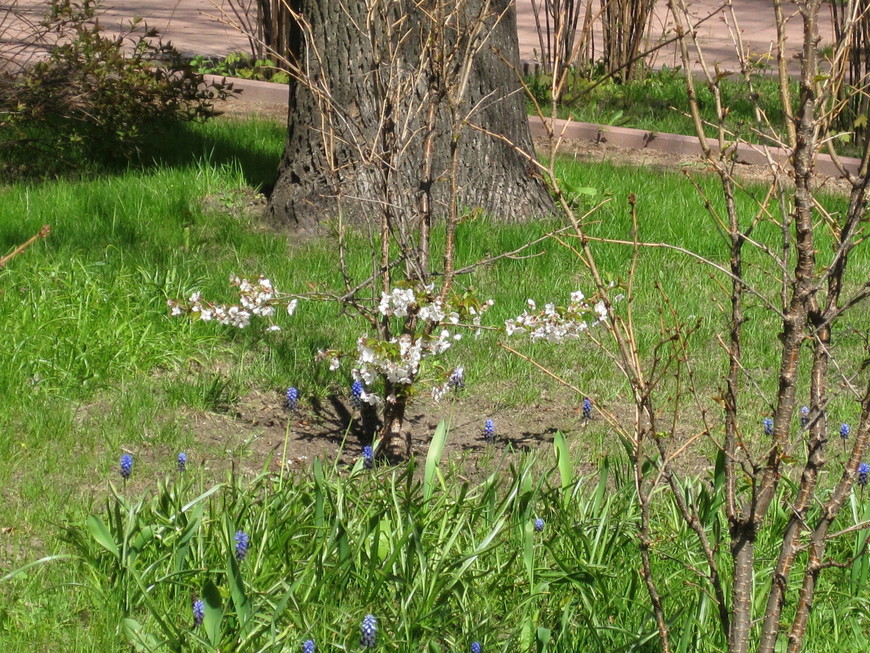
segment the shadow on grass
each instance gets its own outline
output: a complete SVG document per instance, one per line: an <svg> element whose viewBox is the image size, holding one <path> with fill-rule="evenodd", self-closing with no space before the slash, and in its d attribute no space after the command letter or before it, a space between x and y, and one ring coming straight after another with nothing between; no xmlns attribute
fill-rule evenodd
<svg viewBox="0 0 870 653"><path fill-rule="evenodd" d="M254 188L269 189L274 184L285 141L286 126L272 121L248 121L244 123L226 119L217 119L201 124L175 124L167 126L142 150L141 161L146 162L145 167L158 166L177 168L194 166L204 161L215 167L226 165L238 165L247 183Z"/></svg>
<svg viewBox="0 0 870 653"><path fill-rule="evenodd" d="M249 186L260 189L269 189L275 181L285 139L286 126L273 120L236 120L218 118L202 123L165 123L149 127L149 138L139 149L138 155L131 159L122 155L109 141L69 146L67 150L41 147L39 139L18 144L0 137L0 183L36 183L49 180L65 180L72 181L128 173L131 169L147 171L156 168L186 168L201 165L203 161L214 167L229 165L238 166Z"/></svg>

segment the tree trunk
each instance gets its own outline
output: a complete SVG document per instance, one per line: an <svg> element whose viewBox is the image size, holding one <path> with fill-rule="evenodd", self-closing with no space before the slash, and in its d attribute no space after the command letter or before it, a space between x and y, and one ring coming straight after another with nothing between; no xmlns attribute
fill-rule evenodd
<svg viewBox="0 0 870 653"><path fill-rule="evenodd" d="M469 0L461 11L452 13L447 24L438 24L435 0L381 1L293 0L291 7L297 19L290 36L290 60L299 78L291 85L287 143L270 202L270 213L275 223L295 229L312 230L336 216L339 207L344 218L359 221L379 217L386 208L416 213L417 197L431 191L433 216L443 216L451 196L449 178L451 146L455 140L459 146L458 202L465 209L482 209L499 220L514 221L553 214L554 208L547 189L525 157L515 147L528 154L532 147L523 94L516 71L519 64L515 12L509 0ZM465 32L475 20L484 20L483 46L467 48L474 58L461 102L448 102L457 81L448 74L461 66L462 56L451 59L450 48L466 49ZM427 109L434 92L441 98L434 135L428 129ZM431 180L421 179L421 161L431 160ZM434 33L443 36L443 59L432 45ZM467 117L460 133L456 116ZM441 64L445 61L455 62L451 69Z"/></svg>

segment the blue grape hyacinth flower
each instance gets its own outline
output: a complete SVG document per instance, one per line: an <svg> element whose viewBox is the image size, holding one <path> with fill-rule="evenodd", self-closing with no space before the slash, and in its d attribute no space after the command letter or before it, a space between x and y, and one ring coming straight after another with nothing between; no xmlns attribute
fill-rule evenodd
<svg viewBox="0 0 870 653"><path fill-rule="evenodd" d="M809 413L810 411L808 406L802 406L800 410L800 423L802 428L806 428L809 422Z"/></svg>
<svg viewBox="0 0 870 653"><path fill-rule="evenodd" d="M864 487L868 484L868 476L870 476L870 465L865 462L861 462L858 467L858 477L857 481L859 486Z"/></svg>
<svg viewBox="0 0 870 653"><path fill-rule="evenodd" d="M850 433L850 426L846 423L842 423L839 430L840 436L844 441L849 437Z"/></svg>
<svg viewBox="0 0 870 653"><path fill-rule="evenodd" d="M120 462L120 473L121 477L125 480L129 479L132 472L133 464L133 459L132 455L126 453L121 456Z"/></svg>
<svg viewBox="0 0 870 653"><path fill-rule="evenodd" d="M542 532L544 529L545 525L545 521L541 518L536 518L534 522L534 528L535 532Z"/></svg>
<svg viewBox="0 0 870 653"><path fill-rule="evenodd" d="M471 643L470 649L471 653L481 653L482 649L480 642L476 641L475 641Z"/></svg>
<svg viewBox="0 0 870 653"><path fill-rule="evenodd" d="M369 614L363 618L361 626L361 646L364 648L372 648L376 646L377 624L376 618L373 615Z"/></svg>
<svg viewBox="0 0 870 653"><path fill-rule="evenodd" d="M495 438L495 430L494 421L491 419L487 419L485 422L483 432L484 438L486 442L492 444Z"/></svg>
<svg viewBox="0 0 870 653"><path fill-rule="evenodd" d="M584 398L582 412L583 410L583 418L586 420L591 420L592 414L592 400L588 398Z"/></svg>
<svg viewBox="0 0 870 653"><path fill-rule="evenodd" d="M294 411L298 408L299 402L299 392L297 388L292 386L287 389L286 393L285 400L286 405L289 410Z"/></svg>
<svg viewBox="0 0 870 653"><path fill-rule="evenodd" d="M362 452L363 464L366 469L372 469L374 464L374 455L373 448L367 445L363 448Z"/></svg>
<svg viewBox="0 0 870 653"><path fill-rule="evenodd" d="M362 382L357 380L352 383L351 388L351 399L353 404L357 409L361 407L362 400L362 396L364 392L364 386Z"/></svg>
<svg viewBox="0 0 870 653"><path fill-rule="evenodd" d="M235 544L235 554L236 558L239 562L243 561L247 554L250 542L248 534L243 531L237 531L234 536Z"/></svg>
<svg viewBox="0 0 870 653"><path fill-rule="evenodd" d="M774 424L772 419L768 417L763 419L763 426L765 435L772 435L774 428Z"/></svg>
<svg viewBox="0 0 870 653"><path fill-rule="evenodd" d="M187 454L182 452L177 455L177 468L179 472L185 472L187 464Z"/></svg>
<svg viewBox="0 0 870 653"><path fill-rule="evenodd" d="M194 627L199 627L203 622L205 614L205 609L204 602L200 599L196 599L193 603L192 607L193 619L193 623Z"/></svg>
<svg viewBox="0 0 870 653"><path fill-rule="evenodd" d="M302 643L302 653L315 653L316 649L315 643L311 638Z"/></svg>

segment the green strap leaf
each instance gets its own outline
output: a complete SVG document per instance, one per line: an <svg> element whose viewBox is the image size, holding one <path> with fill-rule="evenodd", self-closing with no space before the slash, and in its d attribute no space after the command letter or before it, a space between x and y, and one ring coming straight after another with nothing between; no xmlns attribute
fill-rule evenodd
<svg viewBox="0 0 870 653"><path fill-rule="evenodd" d="M118 559L120 559L120 553L117 545L108 528L100 518L94 515L90 515L87 520L87 526L92 536L97 542Z"/></svg>
<svg viewBox="0 0 870 653"><path fill-rule="evenodd" d="M25 572L31 567L57 560L65 560L74 559L76 556L65 554L61 554L59 555L53 555L44 557L26 564L1 577L0 578L0 583L7 581Z"/></svg>
<svg viewBox="0 0 870 653"><path fill-rule="evenodd" d="M436 474L442 455L446 440L448 428L446 423L443 419L437 427L429 447L424 473L424 485L423 489L424 501L428 502L433 494Z"/></svg>
<svg viewBox="0 0 870 653"><path fill-rule="evenodd" d="M213 648L217 648L220 641L221 627L221 623L223 616L222 600L219 590L211 580L207 580L203 586L202 597L205 606L204 615L203 626L210 644Z"/></svg>

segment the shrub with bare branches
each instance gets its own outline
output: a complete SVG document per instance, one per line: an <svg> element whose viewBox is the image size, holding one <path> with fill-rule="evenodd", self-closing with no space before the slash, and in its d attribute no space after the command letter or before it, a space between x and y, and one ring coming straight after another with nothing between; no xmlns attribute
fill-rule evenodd
<svg viewBox="0 0 870 653"><path fill-rule="evenodd" d="M48 15L39 23L26 22L26 15L11 11L4 16L3 31L14 28L22 33L9 40L3 50L4 72L0 82L0 148L13 157L16 151L26 150L25 160L34 161L33 152L48 152L47 159L62 164L82 156L130 157L135 154L147 134L168 121L201 120L213 115L211 100L226 96L227 89L222 85L204 85L202 76L195 73L171 44L160 42L158 32L135 20L126 32L113 36L105 35L98 21L99 4L87 1L53 0Z"/></svg>
<svg viewBox="0 0 870 653"><path fill-rule="evenodd" d="M721 181L721 203L698 190L722 241L721 257L712 258L670 243L642 241L643 220L630 196L631 235L624 239L594 237L563 194L558 196L573 225L573 237L558 238L576 254L599 303L599 329L588 337L608 352L625 381L625 396L633 416L628 422L599 404L597 409L619 435L632 462L640 519L638 534L643 573L663 652L677 650L679 634L671 631L675 608L661 591L656 561L660 555L680 560L715 607L719 629L713 636L731 653L802 650L820 577L830 567L866 569L869 521L857 489L866 482L870 447L870 340L870 283L855 258L866 255L870 144L865 143L860 160L847 163L838 155L836 121L856 89L843 96L844 80L865 7L859 0L845 0L840 8L845 17L827 61L819 53L818 17L822 0L802 0L795 3L803 25L797 98L787 68L784 2L775 0L772 15L779 33L776 51L785 127L779 131L759 107L752 130L778 146L755 145L767 158L771 182L767 189L749 189L738 179L738 136L728 130L719 70L708 64L691 26L686 0L671 0L691 111L707 163ZM722 353L722 384L713 395L697 381L698 360L710 358L709 342L694 346L698 318L681 315L678 299L661 291L661 320L655 345L643 349L633 307L639 284L638 261L650 248L676 251L707 266L720 279L723 326L716 343ZM815 166L825 148L850 187L846 210L830 213L821 201ZM596 252L600 242L631 248L632 260L620 283L610 283L600 269ZM754 93L753 67L731 4L725 10L746 85ZM665 505L682 520L685 530L676 548L659 538L657 522ZM682 473L685 456L707 457L710 479L697 484ZM713 94L717 119L710 125L701 118L697 92L702 85ZM755 370L747 352L761 348L776 352L776 369ZM560 332L573 333L564 323L586 318L552 308L547 319L560 323ZM834 409L851 415L850 423L832 426ZM772 561L757 554L760 542L774 545ZM762 311L770 323L752 329L750 317ZM842 454L831 448L832 430L844 444ZM754 210L741 209L740 195L750 198ZM540 167L556 186L552 167Z"/></svg>

